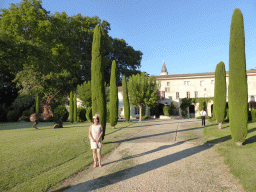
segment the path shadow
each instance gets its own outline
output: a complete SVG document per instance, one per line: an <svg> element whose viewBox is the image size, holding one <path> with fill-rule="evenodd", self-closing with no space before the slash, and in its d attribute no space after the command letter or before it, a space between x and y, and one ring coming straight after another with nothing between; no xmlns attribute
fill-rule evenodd
<svg viewBox="0 0 256 192"><path fill-rule="evenodd" d="M91 191L95 190L114 184L143 174L148 172L159 168L175 162L191 156L193 155L209 149L212 147L205 143L205 144L198 146L197 146L172 154L135 166L131 168L129 168L104 176L72 186L69 191ZM221 138L214 140L209 141L212 143L217 143L217 142L230 139L230 137L223 137L225 138ZM163 146L160 150L172 147L176 144L174 144L172 145ZM131 172L128 174L126 173Z"/></svg>
<svg viewBox="0 0 256 192"><path fill-rule="evenodd" d="M165 132L157 134L143 136L137 137L128 138L128 139L119 140L111 142L103 142L106 144L115 143L119 143L132 141L142 139L153 137L162 136L160 135L165 135L173 133L174 133L178 132L176 133L187 131L195 130L199 129L203 129L203 127L195 127L197 128L192 128L180 130L176 131L176 130Z"/></svg>
<svg viewBox="0 0 256 192"><path fill-rule="evenodd" d="M142 153L135 155L134 155L127 157L114 161L107 163L104 164L104 166L110 164L118 162L125 160L126 160L142 156L152 153L162 150L164 150L164 149L177 146L189 141L197 139L198 138L192 138L194 139L190 139L188 140L182 141L169 145L164 145L155 149Z"/></svg>

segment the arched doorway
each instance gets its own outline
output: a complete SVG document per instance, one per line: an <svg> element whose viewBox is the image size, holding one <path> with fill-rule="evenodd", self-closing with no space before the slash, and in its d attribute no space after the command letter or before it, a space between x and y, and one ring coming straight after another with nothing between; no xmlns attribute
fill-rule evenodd
<svg viewBox="0 0 256 192"><path fill-rule="evenodd" d="M211 106L211 117L213 117L213 103Z"/></svg>
<svg viewBox="0 0 256 192"><path fill-rule="evenodd" d="M249 111L251 111L251 110L256 108L256 102L255 101L251 101L247 104L249 104Z"/></svg>
<svg viewBox="0 0 256 192"><path fill-rule="evenodd" d="M155 115L157 117L155 118L159 118L160 115L163 115L163 108L165 105L160 103L154 107L150 108L150 115L153 116Z"/></svg>
<svg viewBox="0 0 256 192"><path fill-rule="evenodd" d="M192 103L189 107L189 118L195 118L195 107Z"/></svg>

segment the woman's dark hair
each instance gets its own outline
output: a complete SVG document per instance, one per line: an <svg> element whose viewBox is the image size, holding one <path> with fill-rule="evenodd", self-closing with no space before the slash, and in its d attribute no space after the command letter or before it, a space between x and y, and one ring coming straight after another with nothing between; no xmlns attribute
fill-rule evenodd
<svg viewBox="0 0 256 192"><path fill-rule="evenodd" d="M98 121L99 123L99 117L96 117ZM94 117L92 122L94 123L94 119L95 119Z"/></svg>

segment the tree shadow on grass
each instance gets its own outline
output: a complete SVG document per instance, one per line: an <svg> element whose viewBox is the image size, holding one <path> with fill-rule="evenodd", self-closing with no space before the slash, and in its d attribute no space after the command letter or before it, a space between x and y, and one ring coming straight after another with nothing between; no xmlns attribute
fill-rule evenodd
<svg viewBox="0 0 256 192"><path fill-rule="evenodd" d="M256 143L256 135L254 135L254 136L247 138L243 144L245 145L248 144ZM253 132L256 131L256 128L253 128L248 130L248 134Z"/></svg>
<svg viewBox="0 0 256 192"><path fill-rule="evenodd" d="M171 154L160 158L129 168L109 174L108 175L93 179L73 186L69 189L66 191L91 191L95 190L126 180L151 171L167 165L183 159L191 156L206 150L210 149L212 146L205 143L205 144L197 146L177 152L178 153ZM183 141L176 144L167 145L163 146L151 151L145 152L145 154L138 154L138 156L156 152L165 149L173 147L178 144L179 145L185 142ZM227 136L225 137L212 140L208 142L215 143L226 141L230 139L232 137ZM134 158L132 156L128 158Z"/></svg>
<svg viewBox="0 0 256 192"><path fill-rule="evenodd" d="M245 140L244 144L243 142L244 145L249 144L255 143L256 141L256 135L253 136Z"/></svg>

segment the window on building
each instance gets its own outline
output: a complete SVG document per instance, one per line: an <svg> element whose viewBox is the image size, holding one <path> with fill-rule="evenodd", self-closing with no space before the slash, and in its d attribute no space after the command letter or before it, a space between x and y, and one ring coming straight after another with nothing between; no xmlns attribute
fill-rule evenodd
<svg viewBox="0 0 256 192"><path fill-rule="evenodd" d="M211 84L214 84L214 80L211 80Z"/></svg>
<svg viewBox="0 0 256 192"><path fill-rule="evenodd" d="M198 96L198 92L196 90L195 92L195 98L199 97Z"/></svg>
<svg viewBox="0 0 256 192"><path fill-rule="evenodd" d="M187 81L187 85L190 85L190 81Z"/></svg>
<svg viewBox="0 0 256 192"><path fill-rule="evenodd" d="M165 92L170 92L170 88L168 87L166 87L165 90Z"/></svg>
<svg viewBox="0 0 256 192"><path fill-rule="evenodd" d="M179 92L176 92L176 99L179 99Z"/></svg>
<svg viewBox="0 0 256 192"><path fill-rule="evenodd" d="M187 98L190 98L190 92L187 92Z"/></svg>
<svg viewBox="0 0 256 192"><path fill-rule="evenodd" d="M123 108L121 106L120 111L123 111Z"/></svg>
<svg viewBox="0 0 256 192"><path fill-rule="evenodd" d="M206 91L206 88L204 88L204 91Z"/></svg>
<svg viewBox="0 0 256 192"><path fill-rule="evenodd" d="M135 107L135 115L138 115L139 113L139 108L137 107Z"/></svg>
<svg viewBox="0 0 256 192"><path fill-rule="evenodd" d="M170 82L167 82L167 86L170 86Z"/></svg>
<svg viewBox="0 0 256 192"><path fill-rule="evenodd" d="M204 94L204 97L207 97L207 94Z"/></svg>
<svg viewBox="0 0 256 192"><path fill-rule="evenodd" d="M253 96L251 96L251 101L255 101L255 97Z"/></svg>
<svg viewBox="0 0 256 192"><path fill-rule="evenodd" d="M204 86L204 81L200 81L200 86Z"/></svg>
<svg viewBox="0 0 256 192"><path fill-rule="evenodd" d="M187 85L187 81L184 81L184 85Z"/></svg>

